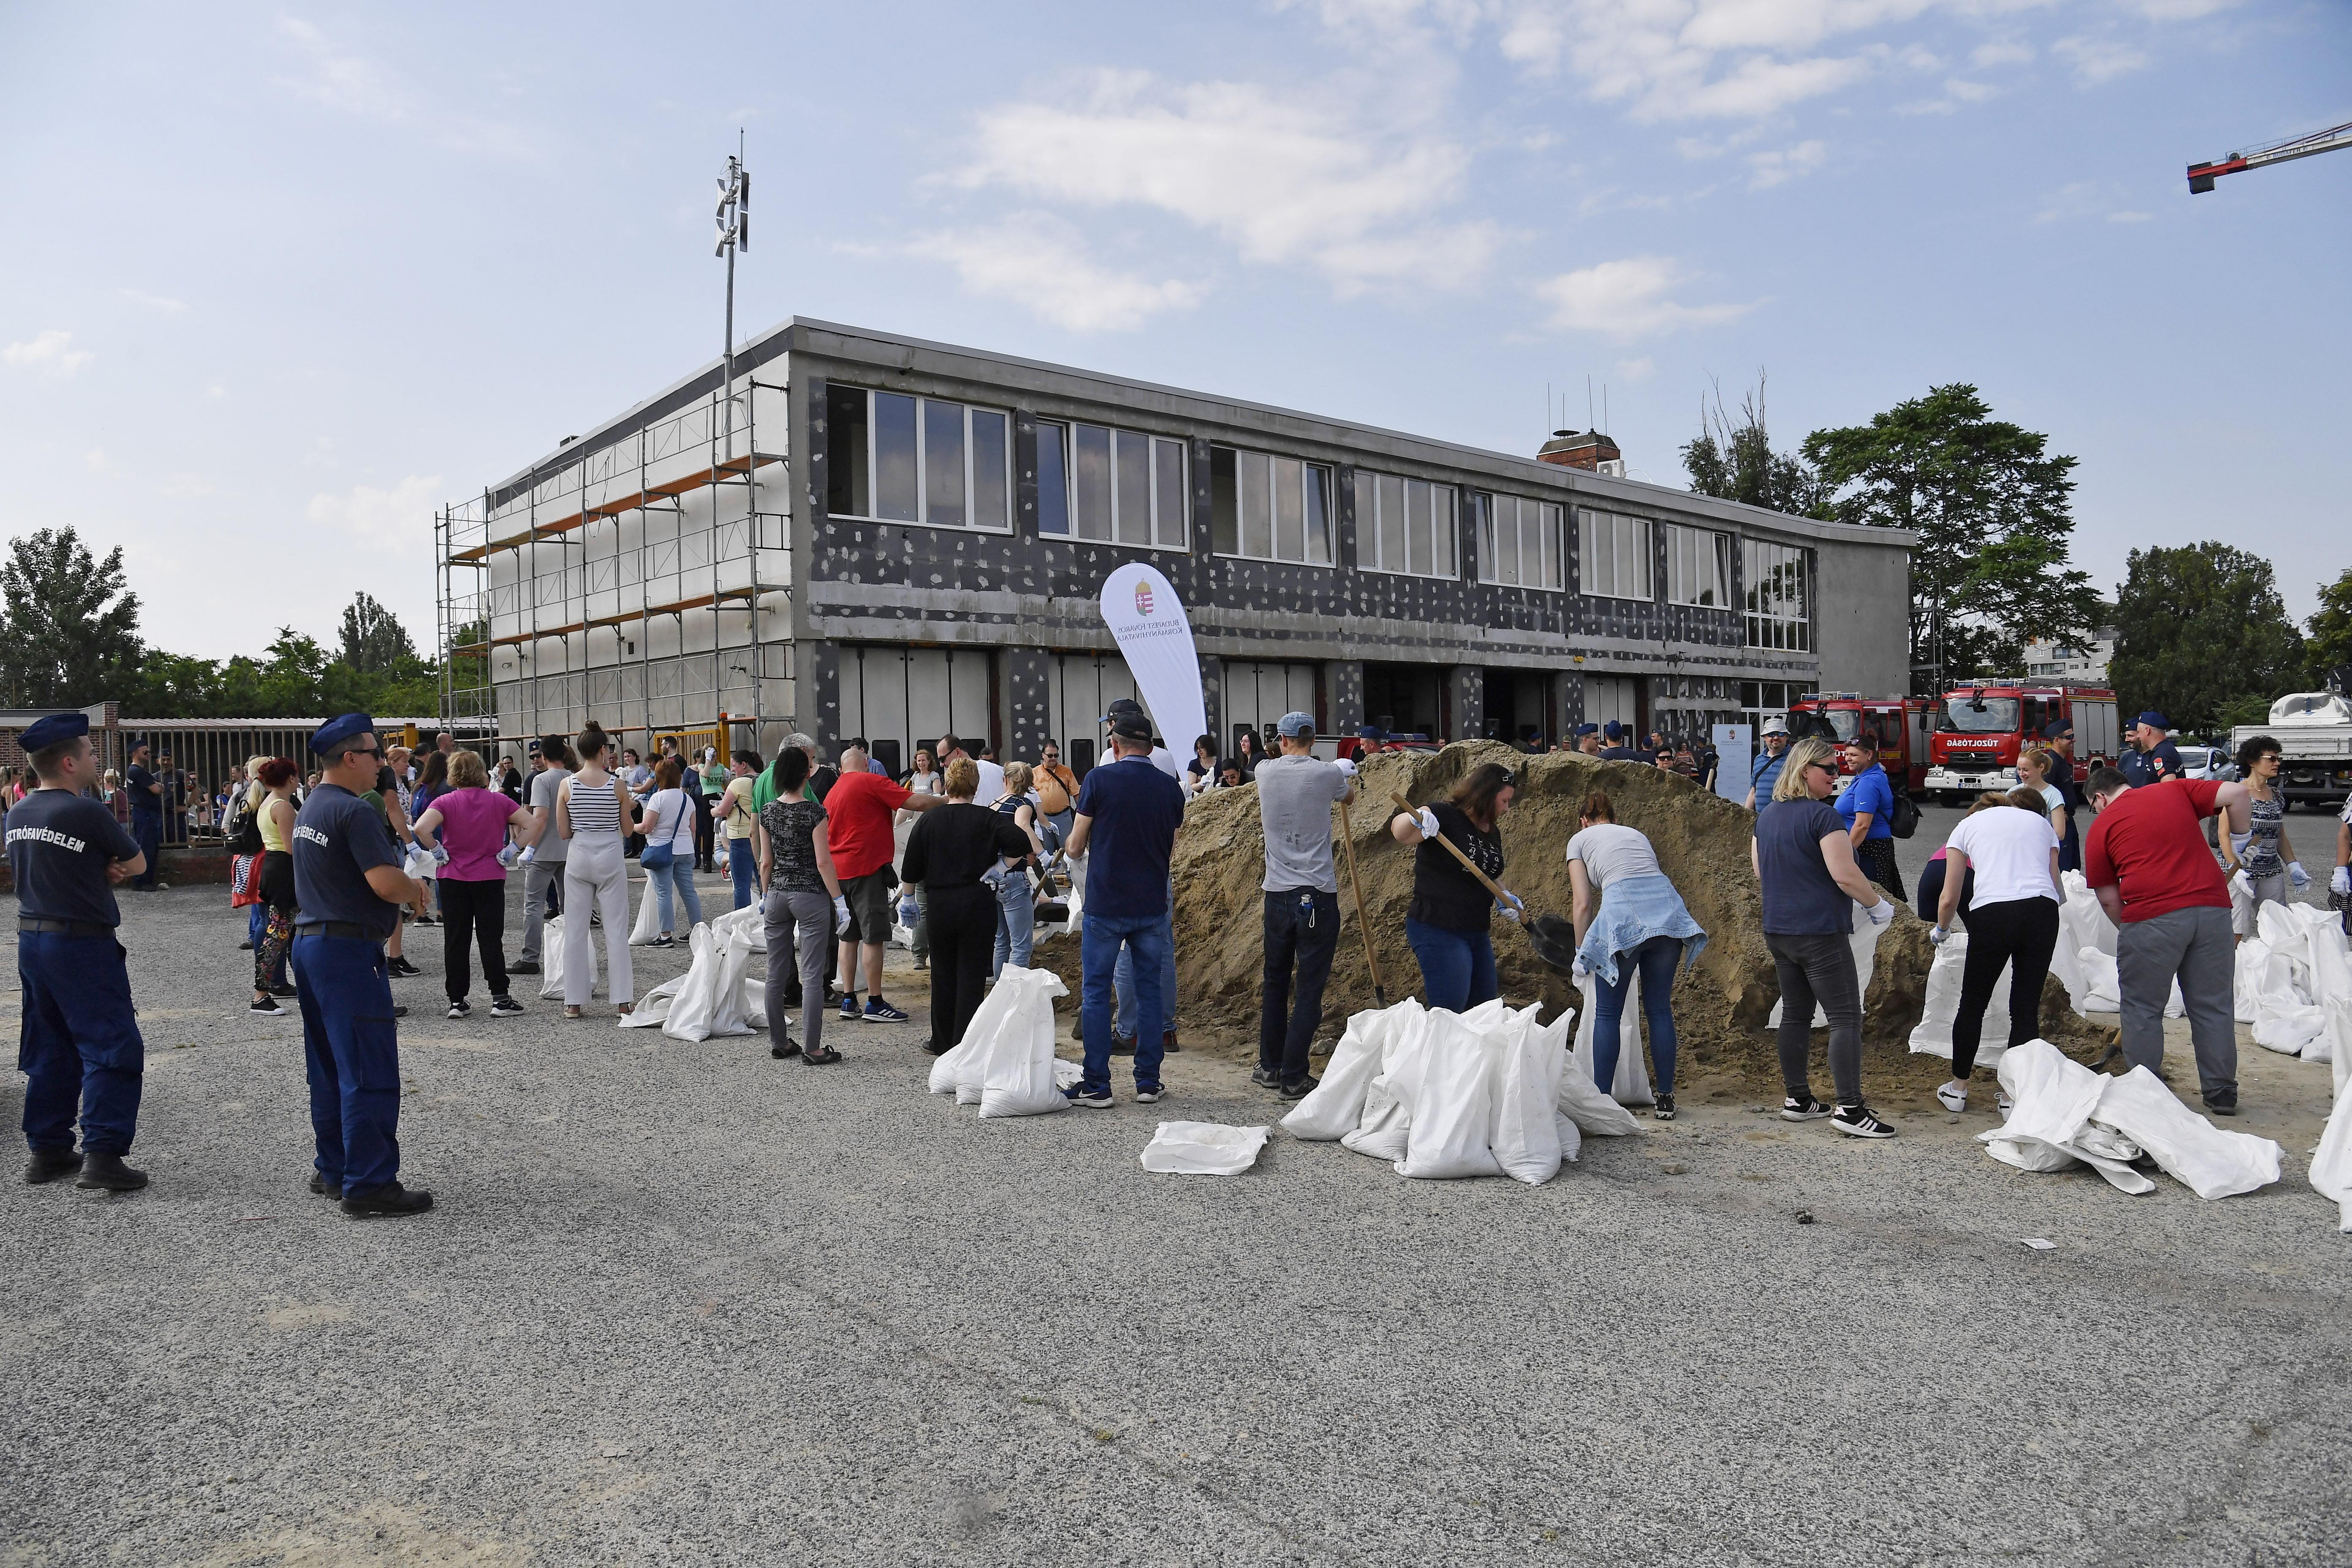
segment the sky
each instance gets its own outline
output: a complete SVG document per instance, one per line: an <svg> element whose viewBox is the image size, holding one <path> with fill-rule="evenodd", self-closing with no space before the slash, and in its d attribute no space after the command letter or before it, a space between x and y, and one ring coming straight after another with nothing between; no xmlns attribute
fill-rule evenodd
<svg viewBox="0 0 2352 1568"><path fill-rule="evenodd" d="M799 314L1082 366L1516 452L1601 409L1634 478L1684 486L1678 454L1716 388L1735 406L1762 374L1778 445L1957 381L2078 459L2076 560L2110 593L2132 548L2219 538L2270 556L2295 616L2352 561L2347 484L2352 150L2233 176L2191 198L2185 164L2352 119L2352 5L2332 0L1371 0L1184 5L613 6L24 5L0 0L0 515L7 535L70 524L100 551L121 545L152 645L212 658L260 651L282 624L331 641L341 606L363 588L431 641L434 507L474 493L719 353L724 268L711 254L714 180L742 131L756 200L737 286L739 338Z"/></svg>

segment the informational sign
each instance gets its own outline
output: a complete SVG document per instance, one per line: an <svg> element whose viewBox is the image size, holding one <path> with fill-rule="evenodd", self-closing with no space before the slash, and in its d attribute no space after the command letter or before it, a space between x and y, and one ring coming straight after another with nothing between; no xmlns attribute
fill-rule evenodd
<svg viewBox="0 0 2352 1568"><path fill-rule="evenodd" d="M1716 794L1737 804L1745 801L1752 763L1754 741L1753 727L1747 724L1717 724L1712 727L1712 741L1718 756Z"/></svg>
<svg viewBox="0 0 2352 1568"><path fill-rule="evenodd" d="M1102 588L1101 611L1160 733L1188 752L1192 738L1208 731L1199 663L1187 615L1173 588L1157 569L1147 563L1132 562L1114 569Z"/></svg>

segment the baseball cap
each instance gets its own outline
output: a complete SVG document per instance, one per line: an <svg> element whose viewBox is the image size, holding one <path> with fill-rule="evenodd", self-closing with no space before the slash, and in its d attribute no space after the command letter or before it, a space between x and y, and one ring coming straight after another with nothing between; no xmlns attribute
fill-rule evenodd
<svg viewBox="0 0 2352 1568"><path fill-rule="evenodd" d="M1132 742L1150 742L1152 739L1152 729L1149 719L1139 709L1130 706L1124 709L1113 703L1113 712L1108 716L1113 736Z"/></svg>
<svg viewBox="0 0 2352 1568"><path fill-rule="evenodd" d="M1779 735L1786 737L1788 731L1785 721L1778 717L1765 721L1761 733L1765 736Z"/></svg>
<svg viewBox="0 0 2352 1568"><path fill-rule="evenodd" d="M1290 738L1311 737L1315 731L1315 721L1311 715L1299 711L1285 713L1278 721L1277 730L1280 735Z"/></svg>
<svg viewBox="0 0 2352 1568"><path fill-rule="evenodd" d="M1359 739L1371 741L1381 741L1386 737L1381 727L1371 724L1363 724L1357 727L1356 733Z"/></svg>

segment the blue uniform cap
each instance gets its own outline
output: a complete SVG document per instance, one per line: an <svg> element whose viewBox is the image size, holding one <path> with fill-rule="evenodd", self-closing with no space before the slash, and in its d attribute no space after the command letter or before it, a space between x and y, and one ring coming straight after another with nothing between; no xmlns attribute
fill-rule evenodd
<svg viewBox="0 0 2352 1568"><path fill-rule="evenodd" d="M2160 731L2168 731L2170 727L2166 719L2160 712L2152 710L2144 711L2137 717L2136 723L2155 728Z"/></svg>
<svg viewBox="0 0 2352 1568"><path fill-rule="evenodd" d="M1621 721L1612 721L1605 725L1603 731L1604 738L1612 741L1621 741L1626 732Z"/></svg>
<svg viewBox="0 0 2352 1568"><path fill-rule="evenodd" d="M2061 719L2053 721L2045 726L2043 732L2044 738L2054 740L2065 735L2073 730L2074 726L2072 721Z"/></svg>
<svg viewBox="0 0 2352 1568"><path fill-rule="evenodd" d="M1589 734L1597 734L1601 727L1596 723L1588 722L1578 725L1574 732L1579 737Z"/></svg>
<svg viewBox="0 0 2352 1568"><path fill-rule="evenodd" d="M88 734L89 727L88 717L80 711L48 714L36 721L20 733L19 742L24 752L34 752Z"/></svg>
<svg viewBox="0 0 2352 1568"><path fill-rule="evenodd" d="M373 734L376 726L372 717L363 713L347 713L331 720L318 729L310 740L310 751L322 756L331 754L339 744L362 734Z"/></svg>
<svg viewBox="0 0 2352 1568"><path fill-rule="evenodd" d="M1315 731L1315 721L1311 715L1299 711L1285 713L1278 721L1277 730L1280 735L1291 738L1311 737Z"/></svg>

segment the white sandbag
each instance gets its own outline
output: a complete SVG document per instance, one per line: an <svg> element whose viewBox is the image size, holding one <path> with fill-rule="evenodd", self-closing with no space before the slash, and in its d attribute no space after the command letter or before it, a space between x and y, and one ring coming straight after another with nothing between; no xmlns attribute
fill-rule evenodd
<svg viewBox="0 0 2352 1568"><path fill-rule="evenodd" d="M1927 976L1923 1016L1907 1039L1911 1053L1934 1055L1949 1060L1954 1052L1953 1027L1961 997L1968 942L1966 934L1955 931L1936 952ZM2004 963L1982 1017L1977 1064L1995 1068L2007 1048L2011 1027L2010 1000L2013 966Z"/></svg>
<svg viewBox="0 0 2352 1568"><path fill-rule="evenodd" d="M564 962L563 917L558 916L545 920L542 930L541 971L540 994L542 999L561 999L564 994Z"/></svg>
<svg viewBox="0 0 2352 1568"><path fill-rule="evenodd" d="M2352 1000L2352 945L2348 945L2339 921L2331 911L2326 922L2312 929L2308 933L2310 976L2309 994L2311 1001L2323 1006L2336 1000Z"/></svg>
<svg viewBox="0 0 2352 1568"><path fill-rule="evenodd" d="M1385 1009L1367 1009L1350 1016L1316 1088L1281 1120L1280 1125L1292 1136L1306 1141L1336 1141L1356 1128L1361 1121L1367 1091L1381 1069L1386 1049L1401 1030L1410 1026L1424 1011L1419 1000L1409 997Z"/></svg>
<svg viewBox="0 0 2352 1568"><path fill-rule="evenodd" d="M1057 1084L1054 1053L1055 1027L1053 999L1068 994L1066 987L1055 973L1008 964L1001 971L992 992L1012 992L1011 1003L986 1046L982 1066L979 1115L983 1118L1032 1116L1063 1110L1070 1104Z"/></svg>
<svg viewBox="0 0 2352 1568"><path fill-rule="evenodd" d="M2067 994L2070 1006L2077 1015L2084 1013L2090 981L2082 964L2079 949L2070 938L2062 921L2059 938L2053 950L2050 972L2059 979ZM2005 981L1997 994L2002 1007L2006 1007L2007 988Z"/></svg>
<svg viewBox="0 0 2352 1568"><path fill-rule="evenodd" d="M2352 1086L2352 999L2331 999L2324 1007L2329 1024L2326 1038L2329 1046L2332 1068L2332 1093L2339 1100L2347 1086Z"/></svg>
<svg viewBox="0 0 2352 1568"><path fill-rule="evenodd" d="M1066 905L1066 918L1064 928L1065 934L1078 934L1082 932L1082 911L1087 867L1091 855L1081 855L1075 857L1065 857L1065 869L1071 882Z"/></svg>
<svg viewBox="0 0 2352 1568"><path fill-rule="evenodd" d="M1404 1159L1413 1109L1412 1097L1417 1082L1419 1058L1433 1019L1454 1016L1423 1010L1402 1024L1385 1047L1381 1068L1368 1086L1359 1124L1339 1140L1344 1147L1371 1158L1393 1162Z"/></svg>
<svg viewBox="0 0 2352 1568"><path fill-rule="evenodd" d="M709 1037L717 1003L718 961L713 950L715 939L710 926L697 926L688 936L692 957L688 973L681 977L663 1025L663 1032L671 1037L696 1042Z"/></svg>
<svg viewBox="0 0 2352 1568"><path fill-rule="evenodd" d="M1557 1174L1565 1154L1559 1130L1564 1121L1557 1110L1558 1079L1568 1059L1537 1022L1537 1007L1525 1008L1498 1032L1497 1079L1488 1142L1504 1174L1522 1182L1538 1185Z"/></svg>
<svg viewBox="0 0 2352 1568"><path fill-rule="evenodd" d="M2130 1165L2140 1151L2113 1132L2095 1127L2090 1119L2103 1097L2105 1079L2067 1058L2050 1043L2038 1037L2005 1053L1997 1073L2015 1104L2004 1125L1978 1135L1993 1159L2022 1170L2051 1173L2086 1163L2118 1189L2137 1194L2152 1191L2155 1184Z"/></svg>
<svg viewBox="0 0 2352 1568"><path fill-rule="evenodd" d="M2250 1134L2222 1131L2191 1110L2146 1067L2137 1067L2122 1077L2106 1079L2094 1121L2118 1132L2144 1150L2161 1168L2208 1201L2253 1190L2279 1180L2283 1151L2275 1142Z"/></svg>
<svg viewBox="0 0 2352 1568"><path fill-rule="evenodd" d="M1585 1135L1619 1136L1639 1134L1643 1130L1637 1118L1596 1084L1590 1058L1572 1049L1569 1050L1559 1079L1558 1108L1562 1117ZM1571 1025L1570 1016L1564 1013L1545 1028L1547 1041L1564 1040Z"/></svg>
<svg viewBox="0 0 2352 1568"><path fill-rule="evenodd" d="M2060 877L2064 894L2061 907L2062 945L2071 945L2076 952L2091 947L2112 957L2117 951L2117 929L2079 870L2063 872Z"/></svg>
<svg viewBox="0 0 2352 1568"><path fill-rule="evenodd" d="M1638 1009L1638 978L1629 989L1620 1024L1620 1050L1608 1095L1621 1106L1654 1104L1654 1099L1644 1062L1645 1022ZM1576 1027L1573 1052L1588 1073L1596 1069L1593 1039L1597 1027L1597 994L1600 984L1599 976L1589 973L1577 983L1584 1000Z"/></svg>
<svg viewBox="0 0 2352 1568"><path fill-rule="evenodd" d="M2352 1234L2352 1083L2341 1083L2311 1165L2308 1178L2315 1190L2339 1204L2339 1230ZM2352 1002L2331 1003L2331 1007L2352 1013Z"/></svg>
<svg viewBox="0 0 2352 1568"><path fill-rule="evenodd" d="M2326 1016L2317 1005L2276 1002L2266 996L2258 1003L2251 1031L2253 1043L2285 1055L2301 1056L2316 1044L2325 1060Z"/></svg>
<svg viewBox="0 0 2352 1568"><path fill-rule="evenodd" d="M1268 1126L1239 1127L1196 1121L1161 1121L1139 1159L1144 1169L1154 1173L1234 1174L1250 1170L1271 1133Z"/></svg>
<svg viewBox="0 0 2352 1568"><path fill-rule="evenodd" d="M765 1025L764 1017L755 1016L748 994L750 959L757 942L740 930L698 925L692 931L711 931L713 956L718 974L713 985L713 1007L705 1037L747 1034Z"/></svg>
<svg viewBox="0 0 2352 1568"><path fill-rule="evenodd" d="M1465 1017L1436 1010L1428 1016L1412 1097L1405 1157L1394 1163L1399 1175L1418 1179L1455 1179L1502 1174L1490 1142L1497 1074L1498 1034L1472 1027Z"/></svg>
<svg viewBox="0 0 2352 1568"><path fill-rule="evenodd" d="M989 1045L1015 1008L1016 991L993 986L985 993L963 1036L954 1046L935 1059L927 1083L930 1094L952 1094L959 1104L975 1105L980 1101Z"/></svg>
<svg viewBox="0 0 2352 1568"><path fill-rule="evenodd" d="M1874 925L1859 904L1854 904L1851 910L1852 934L1850 938L1857 980L1856 996L1866 999L1874 966L1875 945L1886 928ZM1825 1009L1817 999L1811 1028L1821 1029L1830 1027ZM1777 1028L1782 1017L1782 1003L1777 1000L1767 1020L1767 1028Z"/></svg>
<svg viewBox="0 0 2352 1568"><path fill-rule="evenodd" d="M2115 954L2088 946L2079 951L2078 957L2091 987L2079 1011L2085 1013L2119 1013L2121 1006L2119 972ZM2176 978L2170 987L2164 1016L2175 1018L2185 1016L2185 1005Z"/></svg>
<svg viewBox="0 0 2352 1568"><path fill-rule="evenodd" d="M2250 1025L2253 1022L2263 996L2269 984L2269 970L2273 955L2270 944L2257 936L2248 938L2238 943L2233 955L2233 1010L2236 1022Z"/></svg>
<svg viewBox="0 0 2352 1568"><path fill-rule="evenodd" d="M2247 874L2241 868L2227 879L2231 914L2231 926L2233 933L2241 937L2251 937L2258 932L2258 908L2254 892Z"/></svg>
<svg viewBox="0 0 2352 1568"><path fill-rule="evenodd" d="M625 1028L656 1027L666 1022L684 976L673 976L640 995L632 1012L618 1018L619 1026Z"/></svg>
<svg viewBox="0 0 2352 1568"><path fill-rule="evenodd" d="M661 935L657 893L651 876L648 872L640 884L642 889L636 915L628 937L628 946L650 945Z"/></svg>

